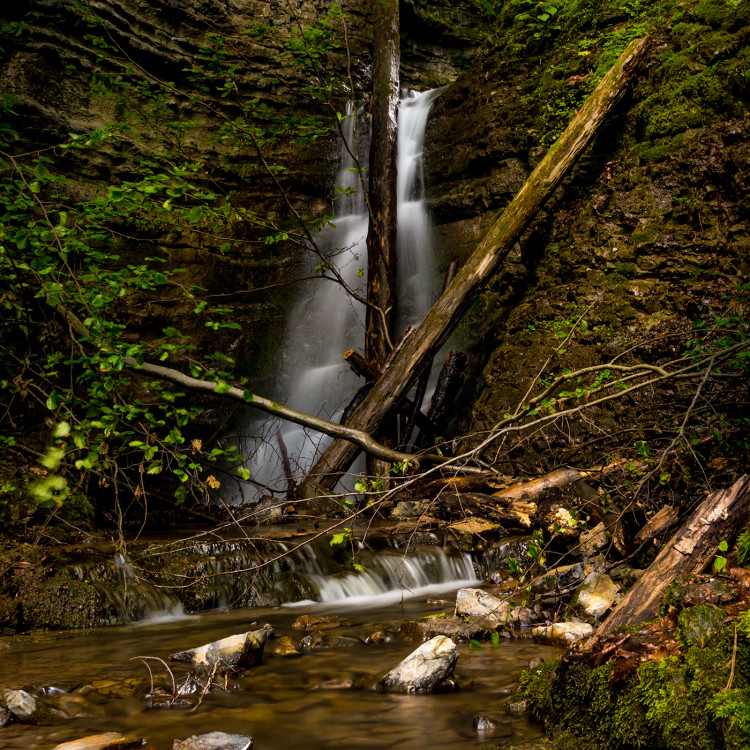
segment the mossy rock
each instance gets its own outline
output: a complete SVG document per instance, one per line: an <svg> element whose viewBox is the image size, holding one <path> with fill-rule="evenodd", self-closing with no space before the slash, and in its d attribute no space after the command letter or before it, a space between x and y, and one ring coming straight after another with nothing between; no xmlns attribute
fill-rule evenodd
<svg viewBox="0 0 750 750"><path fill-rule="evenodd" d="M683 609L678 618L678 626L677 639L684 647L697 646L704 647L713 637L722 631L725 622L727 618L726 613L718 607L708 602Z"/></svg>

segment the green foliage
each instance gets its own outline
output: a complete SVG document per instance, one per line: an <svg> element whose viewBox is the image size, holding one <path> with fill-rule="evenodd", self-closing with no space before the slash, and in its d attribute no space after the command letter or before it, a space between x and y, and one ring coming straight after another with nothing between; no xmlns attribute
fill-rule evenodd
<svg viewBox="0 0 750 750"><path fill-rule="evenodd" d="M342 531L338 533L333 534L329 542L331 546L337 546L343 544L347 540L351 538L352 534L352 528L344 527Z"/></svg>
<svg viewBox="0 0 750 750"><path fill-rule="evenodd" d="M534 39L538 41L542 41L551 38L555 32L559 31L561 27L554 22L558 12L557 7L542 0L524 0L527 10L517 15L516 19L521 22L531 33Z"/></svg>
<svg viewBox="0 0 750 750"><path fill-rule="evenodd" d="M162 363L227 390L235 363L222 353L198 353L195 340L169 325L160 332L130 327L138 310L163 297L193 312L186 325L218 334L241 329L228 308L215 306L202 289L184 285L180 274L155 247L176 242L187 233L197 233L209 251L224 254L260 242L267 244L291 241L291 233L246 205L236 188L256 182L259 175L278 177L285 167L266 162L264 152L281 138L307 143L331 132L323 116L342 84L330 74L328 57L338 48L339 6L286 38L271 26L254 28L255 39L270 35L290 76L287 84L296 91L295 105L282 108L238 90L235 78L242 40L207 33L195 59L177 81L163 80L133 64L87 4L72 0L64 7L92 58L90 97L110 100L118 118L90 132L73 132L53 149L36 150L27 146L15 97L0 95L0 312L0 396L7 410L1 442L38 453L43 470L28 490L42 508L56 508L83 488L107 488L116 480L135 500L142 499L152 478L170 487L178 504L191 497L203 501L221 485L215 476L219 465L241 464L236 447L204 446L193 425L202 410L175 386L138 375L143 363ZM83 187L66 176L104 158L114 165L107 180ZM222 125L209 135L209 149L196 146L207 138L194 114L210 112ZM0 28L0 39L11 40L25 32L25 23L12 23ZM329 218L311 217L310 226L320 228ZM27 445L29 434L42 436Z"/></svg>
<svg viewBox="0 0 750 750"><path fill-rule="evenodd" d="M741 566L746 567L750 561L750 533L748 530L744 530L738 535L737 542L738 561Z"/></svg>

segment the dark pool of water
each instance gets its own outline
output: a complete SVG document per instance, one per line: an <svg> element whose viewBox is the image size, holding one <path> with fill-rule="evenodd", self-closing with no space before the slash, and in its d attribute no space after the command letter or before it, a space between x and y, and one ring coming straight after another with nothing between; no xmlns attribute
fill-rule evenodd
<svg viewBox="0 0 750 750"><path fill-rule="evenodd" d="M525 640L504 640L495 647L486 642L480 650L462 644L456 672L461 689L452 693L427 696L383 694L374 691L371 686L418 645L398 640L388 643L312 651L299 656L281 656L273 653L273 640L267 644L265 661L238 682L239 690L209 693L195 712L182 708L152 709L143 698L82 699L60 696L60 705L81 715L57 726L37 727L14 725L0 730L0 747L15 750L46 750L62 742L108 730L144 736L156 750L171 750L173 739L217 730L252 735L256 750L287 750L301 748L399 748L403 750L433 750L437 748L487 748L493 739L478 736L471 723L476 715L491 715L499 721L498 739L539 737L539 730L521 714L510 712L504 705L519 674L532 658L556 657L560 651ZM101 630L0 651L0 687L13 688L52 685L68 690L95 680L122 680L140 676L148 686L146 668L131 657L143 655L167 658L169 654L252 628L252 623L271 623L279 636L288 635L296 642L305 634L290 627L299 615L308 612L333 612L338 610L313 606L214 613L176 620ZM382 628L397 631L399 620L438 611L423 600L413 600L382 608L345 611L353 626L336 630L337 634L362 636ZM332 689L324 684L351 678L356 688ZM153 662L158 684L168 684L165 670ZM185 673L177 666L177 676Z"/></svg>

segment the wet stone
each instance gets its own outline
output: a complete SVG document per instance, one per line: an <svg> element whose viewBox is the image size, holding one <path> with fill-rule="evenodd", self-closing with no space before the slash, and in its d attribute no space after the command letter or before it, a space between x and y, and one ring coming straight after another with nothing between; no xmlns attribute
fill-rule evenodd
<svg viewBox="0 0 750 750"><path fill-rule="evenodd" d="M175 740L173 744L173 750L250 750L253 746L253 739L249 736L233 734L229 734L218 731L205 734L192 736L184 740Z"/></svg>
<svg viewBox="0 0 750 750"><path fill-rule="evenodd" d="M322 616L306 615L302 615L293 623L292 628L298 630L319 630L344 626L350 626L351 622L346 618L334 615Z"/></svg>
<svg viewBox="0 0 750 750"><path fill-rule="evenodd" d="M482 715L474 717L473 722L473 726L478 735L482 738L509 736L512 732L511 728L493 716Z"/></svg>
<svg viewBox="0 0 750 750"><path fill-rule="evenodd" d="M13 715L5 706L0 706L0 728L7 726L12 723L13 723L14 719Z"/></svg>
<svg viewBox="0 0 750 750"><path fill-rule="evenodd" d="M425 641L438 636L446 636L456 642L466 642L472 639L478 639L487 637L498 628L498 622L480 619L467 622L463 618L450 616L451 617L429 617L418 620L403 620L401 624L401 637L407 640Z"/></svg>
<svg viewBox="0 0 750 750"><path fill-rule="evenodd" d="M681 605L682 607L705 603L717 605L731 602L739 597L741 588L736 581L724 580L715 578L696 582L678 585L671 590L669 596L670 603Z"/></svg>
<svg viewBox="0 0 750 750"><path fill-rule="evenodd" d="M376 687L381 690L390 692L421 693L430 693L442 687L447 683L452 684L453 673L458 656L458 650L452 640L444 636L438 636L424 643L408 656L396 667L383 677Z"/></svg>
<svg viewBox="0 0 750 750"><path fill-rule="evenodd" d="M340 636L317 633L306 635L300 641L297 647L301 650L349 647L363 645L360 639L348 636Z"/></svg>
<svg viewBox="0 0 750 750"><path fill-rule="evenodd" d="M262 663L264 645L271 631L270 627L234 635L187 651L172 654L170 658L175 661L182 661L189 662L196 666L203 666L212 667L220 662L225 667L247 667Z"/></svg>
<svg viewBox="0 0 750 750"><path fill-rule="evenodd" d="M586 568L583 563L577 563L569 565L562 566L552 569L532 583L532 590L536 593L553 592L558 589L563 589L572 584L583 579L587 574Z"/></svg>
<svg viewBox="0 0 750 750"><path fill-rule="evenodd" d="M368 636L364 639L364 643L369 644L379 644L388 642L391 640L387 633L381 630L379 630L374 632Z"/></svg>
<svg viewBox="0 0 750 750"><path fill-rule="evenodd" d="M282 636L274 640L273 652L281 656L299 655L298 649L289 636Z"/></svg>

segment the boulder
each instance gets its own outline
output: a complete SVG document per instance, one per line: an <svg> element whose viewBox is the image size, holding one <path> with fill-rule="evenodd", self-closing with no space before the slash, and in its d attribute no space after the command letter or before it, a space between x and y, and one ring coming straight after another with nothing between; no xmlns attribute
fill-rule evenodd
<svg viewBox="0 0 750 750"><path fill-rule="evenodd" d="M608 575L591 572L585 579L578 591L577 601L586 613L598 619L602 617L610 608L614 604L619 588Z"/></svg>
<svg viewBox="0 0 750 750"><path fill-rule="evenodd" d="M182 661L189 662L195 666L202 666L211 668L219 662L228 667L246 667L255 665L262 662L264 647L269 634L272 630L268 628L264 628L257 630L238 634L189 650L172 654L170 658L175 661Z"/></svg>
<svg viewBox="0 0 750 750"><path fill-rule="evenodd" d="M15 721L24 724L32 724L37 725L54 723L64 717L61 713L51 708L37 698L23 690L4 689L2 693L2 701L5 707L10 713Z"/></svg>
<svg viewBox="0 0 750 750"><path fill-rule="evenodd" d="M431 693L452 679L455 666L458 656L458 649L451 639L444 636L437 636L419 646L396 667L383 677L377 686L380 690L392 692L417 693Z"/></svg>
<svg viewBox="0 0 750 750"><path fill-rule="evenodd" d="M183 740L174 740L173 746L173 750L250 750L253 746L254 741L250 736L232 734L216 731L202 735L195 735Z"/></svg>
<svg viewBox="0 0 750 750"><path fill-rule="evenodd" d="M80 739L60 744L54 747L53 750L133 750L144 747L146 743L145 739L128 736L115 732L109 732L100 734L88 736Z"/></svg>
<svg viewBox="0 0 750 750"><path fill-rule="evenodd" d="M593 635L594 631L593 627L587 623L579 622L562 622L547 626L543 626L532 628L532 635L551 644L567 647L571 646L576 643Z"/></svg>

